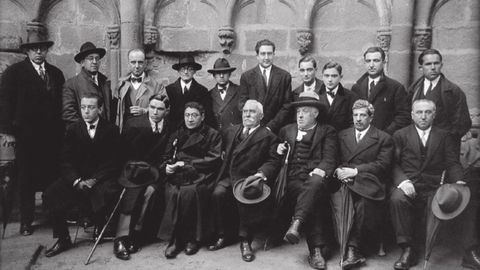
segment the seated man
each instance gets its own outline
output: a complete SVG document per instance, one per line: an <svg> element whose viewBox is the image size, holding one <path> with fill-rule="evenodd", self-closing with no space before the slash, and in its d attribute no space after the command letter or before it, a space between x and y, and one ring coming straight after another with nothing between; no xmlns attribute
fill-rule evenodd
<svg viewBox="0 0 480 270"><path fill-rule="evenodd" d="M336 165L337 143L336 131L333 127L325 124L317 123L316 119L319 113L326 113L326 108L319 100L319 96L313 92L301 92L296 102L291 103L296 109L297 124L288 124L280 130L279 136L281 140L287 142L290 148L288 159L289 159L287 174L286 201L281 213L288 223L293 213L293 221L284 238L293 245L299 242L299 231L303 226L306 234L310 255L308 259L309 265L315 269L325 269L326 265L322 253L322 249L326 244L322 222L322 215L328 214L328 205L325 177L332 174ZM277 154L284 155L287 151L286 144L280 143L277 148Z"/></svg>
<svg viewBox="0 0 480 270"><path fill-rule="evenodd" d="M442 180L443 173L445 182L454 182L463 183L463 170L460 164L456 149L456 144L449 132L432 125L435 117L436 105L432 100L420 99L413 102L411 114L414 124L399 130L393 136L395 147L395 161L393 175L393 189L390 199L390 211L397 242L403 250L401 255L394 265L394 269L406 270L416 264L416 258L413 248L414 229L418 227L416 213L425 213L425 207L430 208L432 199ZM467 251L466 258L473 258L472 263L475 269L479 269L478 259L479 255L478 250Z"/></svg>
<svg viewBox="0 0 480 270"><path fill-rule="evenodd" d="M227 213L238 210L239 216L239 231L241 255L243 260L249 262L253 261L255 257L251 248L254 230L258 229L258 224L262 222L271 210L265 203L247 204L238 202L234 205L226 203L232 199L232 188L239 180L247 178L245 185L260 185L260 181L272 184L278 172L279 166L279 156L275 153L276 147L279 142L278 138L264 126L260 126L260 122L263 116L263 105L255 100L247 100L242 110L242 125L236 125L227 129L225 134L223 147L225 152L225 157L218 176L213 194L213 212L215 231L217 238L215 242L209 249L216 250L225 247L226 228L225 226Z"/></svg>
<svg viewBox="0 0 480 270"><path fill-rule="evenodd" d="M340 160L340 165L335 171L336 178L343 184L347 186L352 199L354 216L352 225L346 243L347 251L342 250L342 265L345 270L363 264L366 259L360 253L361 241L367 229L375 230L374 219L378 214L374 212L379 208L379 204L385 197L385 187L394 151L393 141L390 135L374 127L371 123L374 116L374 106L365 100L357 100L352 107L354 127L339 132ZM336 213L340 212L345 193L339 191L332 195L333 208ZM337 229L341 230L341 224L337 224Z"/></svg>
<svg viewBox="0 0 480 270"><path fill-rule="evenodd" d="M103 108L101 104L103 104L102 98L92 93L87 93L81 99L81 113L83 119L70 125L66 132L61 159L61 177L48 188L44 195L44 200L53 229L53 236L58 239L54 245L45 252L45 257L52 257L70 248L72 244L70 238L65 215L67 210L75 203L80 207L88 206L93 212L97 226L102 226L105 220L105 216L111 212L119 190L118 179L119 157L118 153L119 143L119 135L118 128L104 119L99 117Z"/></svg>
<svg viewBox="0 0 480 270"><path fill-rule="evenodd" d="M124 155L123 159L128 163L134 163L140 161L144 162L151 166L157 167L161 163L169 137L169 129L168 124L165 119L169 109L169 101L166 94L159 94L149 97L148 113L137 117L129 118L124 126L122 133L122 144L124 151ZM152 238L156 235L151 235L151 230L158 230L158 226L154 226L152 223L158 224L161 218L153 217L156 205L152 205L156 201L162 202L159 200L153 200L155 194L161 196L159 193L163 192L163 181L159 181L150 183L151 184L139 185L131 184L127 189L119 209L120 214L117 229L116 238L114 242L114 253L117 258L127 261L130 257L130 253L135 253L139 248L145 238ZM146 216L147 208L152 215ZM145 218L149 218L150 223L145 223ZM151 224L150 228L144 228L144 224L149 225ZM126 182L134 181L134 179L126 179ZM131 176L135 177L135 173Z"/></svg>
<svg viewBox="0 0 480 270"><path fill-rule="evenodd" d="M167 156L172 158L160 166L160 173L166 178L165 195L165 213L159 230L158 237L170 241L165 253L166 259L175 258L185 245L185 254L192 255L198 251L200 242L206 237L208 208L207 210L210 191L216 170L219 166L221 161L221 147L222 141L219 132L204 124L205 114L205 108L197 102L189 102L185 104L184 115L185 122L179 129L172 133L166 150Z"/></svg>

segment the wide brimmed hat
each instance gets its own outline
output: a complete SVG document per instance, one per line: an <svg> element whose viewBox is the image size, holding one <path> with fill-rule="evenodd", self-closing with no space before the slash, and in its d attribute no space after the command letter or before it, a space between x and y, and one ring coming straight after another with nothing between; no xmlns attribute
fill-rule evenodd
<svg viewBox="0 0 480 270"><path fill-rule="evenodd" d="M124 167L123 171L119 179L119 184L126 188L136 188L146 186L154 183L158 180L159 174L158 170L150 165L146 162L140 161L128 161Z"/></svg>
<svg viewBox="0 0 480 270"><path fill-rule="evenodd" d="M74 56L74 60L78 63L79 63L88 55L94 53L96 53L100 55L100 58L103 58L106 53L106 50L103 48L98 48L91 42L85 42L85 43L81 45L80 50L81 51Z"/></svg>
<svg viewBox="0 0 480 270"><path fill-rule="evenodd" d="M50 47L55 43L52 41L50 41L45 38L45 36L37 31L28 31L27 34L26 42L25 42L20 45L20 49L25 49L33 47L38 47L45 46Z"/></svg>
<svg viewBox="0 0 480 270"><path fill-rule="evenodd" d="M310 91L306 91L308 92L304 92L300 93L299 98L295 101L290 104L294 107L305 107L303 106L315 107L322 111L326 110L325 109L323 104L319 101L319 97L317 93Z"/></svg>
<svg viewBox="0 0 480 270"><path fill-rule="evenodd" d="M254 185L246 185L246 180L252 180L252 178L256 178L261 179L261 177L254 176L250 176L250 177L243 179L238 180L234 185L233 190L233 194L236 199L240 202L246 204L256 204L261 202L268 198L271 192L270 187L262 181L258 181L258 184Z"/></svg>
<svg viewBox="0 0 480 270"><path fill-rule="evenodd" d="M470 199L471 194L470 190L467 186L459 184L444 184L438 189L432 201L432 205L431 205L433 214L438 218L442 220L447 220L452 219L460 214L466 207Z"/></svg>
<svg viewBox="0 0 480 270"><path fill-rule="evenodd" d="M198 63L196 63L194 57L189 55L179 58L178 63L172 65L172 68L177 71L184 66L191 66L196 70L200 70L202 67L202 65Z"/></svg>
<svg viewBox="0 0 480 270"><path fill-rule="evenodd" d="M224 58L218 58L215 62L213 68L206 71L213 74L215 73L226 72L231 72L235 70L236 70L236 68L230 66L228 61Z"/></svg>

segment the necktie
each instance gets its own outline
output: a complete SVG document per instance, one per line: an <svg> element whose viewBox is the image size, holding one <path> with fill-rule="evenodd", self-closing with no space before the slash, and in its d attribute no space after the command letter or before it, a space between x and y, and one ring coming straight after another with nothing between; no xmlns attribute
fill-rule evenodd
<svg viewBox="0 0 480 270"><path fill-rule="evenodd" d="M133 77L132 75L131 80L132 82L136 82L141 83L142 81L142 77Z"/></svg>
<svg viewBox="0 0 480 270"><path fill-rule="evenodd" d="M220 94L224 94L225 92L225 88L220 86L218 86L218 91L219 89Z"/></svg>
<svg viewBox="0 0 480 270"><path fill-rule="evenodd" d="M40 65L39 68L39 74L43 81L44 80L46 79L46 76L44 68Z"/></svg>
<svg viewBox="0 0 480 270"><path fill-rule="evenodd" d="M247 137L249 134L250 128L246 127L245 127L242 133L241 139L242 141L247 138Z"/></svg>
<svg viewBox="0 0 480 270"><path fill-rule="evenodd" d="M188 89L186 85L183 90L183 91L184 96L187 92L188 94Z"/></svg>
<svg viewBox="0 0 480 270"><path fill-rule="evenodd" d="M263 69L263 71L262 75L266 86L268 87L268 80L266 72L266 69Z"/></svg>
<svg viewBox="0 0 480 270"><path fill-rule="evenodd" d="M427 90L424 95L425 95L426 98L427 94L428 96L431 91L432 91L433 83L431 82L429 82L429 86Z"/></svg>
<svg viewBox="0 0 480 270"><path fill-rule="evenodd" d="M154 129L154 133L160 133L158 125L160 123L155 123Z"/></svg>
<svg viewBox="0 0 480 270"><path fill-rule="evenodd" d="M423 146L425 147L427 142L427 133L426 131L422 131L422 136L421 138Z"/></svg>
<svg viewBox="0 0 480 270"><path fill-rule="evenodd" d="M98 81L97 83L96 76L94 75L92 75L92 79L94 83L98 86Z"/></svg>
<svg viewBox="0 0 480 270"><path fill-rule="evenodd" d="M367 98L369 98L371 93L371 92L375 86L375 82L373 81L371 81L370 86L368 90L368 94Z"/></svg>
<svg viewBox="0 0 480 270"><path fill-rule="evenodd" d="M92 138L93 140L95 129L95 125L91 124L90 123L88 132L91 139Z"/></svg>
<svg viewBox="0 0 480 270"><path fill-rule="evenodd" d="M356 137L356 142L359 143L361 139L361 135L363 135L359 132L357 132Z"/></svg>

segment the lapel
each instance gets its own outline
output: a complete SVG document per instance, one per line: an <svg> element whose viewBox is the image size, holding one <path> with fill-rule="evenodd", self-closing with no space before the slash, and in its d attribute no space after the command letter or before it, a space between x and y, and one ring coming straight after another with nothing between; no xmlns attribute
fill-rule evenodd
<svg viewBox="0 0 480 270"><path fill-rule="evenodd" d="M195 145L199 143L203 140L205 136L204 137L203 131L205 127L202 127L201 129L194 133L190 135L183 145L180 148L180 150L183 150L191 146Z"/></svg>
<svg viewBox="0 0 480 270"><path fill-rule="evenodd" d="M267 96L268 96L277 89L278 89L278 83L279 83L277 70L276 66L272 65L270 74L269 81L267 89Z"/></svg>
<svg viewBox="0 0 480 270"><path fill-rule="evenodd" d="M358 143L354 149L347 162L349 162L355 157L373 145L376 145L378 142L378 134L376 130L375 131L373 126L370 126L369 130L367 132L362 139ZM356 133L352 133L351 136L352 136L352 140L356 143L355 134Z"/></svg>
<svg viewBox="0 0 480 270"><path fill-rule="evenodd" d="M290 151L290 157L293 153L292 149L294 149L296 143L296 139L298 130L298 128L297 124L294 124L289 127L291 128L286 129L285 138L285 139L288 143L291 150ZM289 156L288 158L290 158Z"/></svg>
<svg viewBox="0 0 480 270"><path fill-rule="evenodd" d="M236 128L237 129L232 132L232 136L230 139L229 137L230 141L228 144L226 150L225 148L225 152L227 156L227 159L230 154L232 150L235 140L239 134L240 133L241 133L243 129L243 125L239 124Z"/></svg>
<svg viewBox="0 0 480 270"><path fill-rule="evenodd" d="M140 85L140 86L137 91L137 93L135 99L135 104L133 105L136 105L138 100L142 97L147 90L148 90L147 85L146 85L149 80L147 76L145 76L144 79Z"/></svg>
<svg viewBox="0 0 480 270"><path fill-rule="evenodd" d="M420 139L414 124L411 124L409 128L407 140L408 147L412 149L413 149L417 156L418 160L421 160L420 145Z"/></svg>
<svg viewBox="0 0 480 270"><path fill-rule="evenodd" d="M25 60L25 65L27 72L31 74L31 76L29 77L33 78L37 85L45 85L45 81L41 78L37 71L34 67L29 58L27 57ZM47 73L47 66L45 61L45 73Z"/></svg>
<svg viewBox="0 0 480 270"><path fill-rule="evenodd" d="M268 131L264 130L262 126L259 126L257 129L244 140L238 144L238 145L234 150L233 154L234 156L245 150L250 148L254 145L268 136ZM243 125L242 127L241 131L242 129L243 131ZM237 136L238 134L239 133L235 134Z"/></svg>
<svg viewBox="0 0 480 270"><path fill-rule="evenodd" d="M430 132L429 137L427 141L427 151L426 155L425 160L422 165L421 170L423 170L429 163L440 145L441 138L437 132L436 128L432 127L431 131Z"/></svg>
<svg viewBox="0 0 480 270"><path fill-rule="evenodd" d="M329 109L329 112L333 112L332 113L336 111L340 108L341 108L343 103L346 100L345 93L343 86L340 83L339 85L335 97Z"/></svg>
<svg viewBox="0 0 480 270"><path fill-rule="evenodd" d="M233 87L231 82L230 81L226 94L225 98L221 107L220 108L219 112L222 112L228 104L229 104L233 97L237 95L237 92L233 89L236 87Z"/></svg>
<svg viewBox="0 0 480 270"><path fill-rule="evenodd" d="M315 78L315 87L314 92L319 95L320 95L320 94L322 87L325 88L325 87L322 81L321 81L317 78Z"/></svg>
<svg viewBox="0 0 480 270"><path fill-rule="evenodd" d="M256 78L253 79L256 80L255 85L255 90L257 94L258 100L258 101L262 103L264 102L264 98L266 95L268 89L267 88L265 82L264 82L262 73L260 68L258 64L257 66L254 70L254 71L256 74ZM271 78L273 72L271 72L270 77Z"/></svg>
<svg viewBox="0 0 480 270"><path fill-rule="evenodd" d="M386 84L385 76L386 75L382 74L380 79L373 89L370 93L369 100L372 104L378 94L385 88ZM367 90L368 88L368 77L367 79Z"/></svg>
<svg viewBox="0 0 480 270"><path fill-rule="evenodd" d="M105 123L103 122L101 117L100 116L99 123L98 121L97 125L94 138L90 140L93 142L96 142L101 139L101 135L102 136L105 129ZM87 130L87 134L88 138L90 138L88 132Z"/></svg>
<svg viewBox="0 0 480 270"><path fill-rule="evenodd" d="M323 136L323 129L319 128L322 126L318 123L317 123L314 134L313 138L312 142L313 140L312 146L314 146L318 145ZM309 156L312 156L312 153L315 147L311 147L309 152Z"/></svg>
<svg viewBox="0 0 480 270"><path fill-rule="evenodd" d="M345 131L340 139L344 144L348 150L348 152L349 154L354 152L356 150L357 146L356 140L355 137L355 128L352 127Z"/></svg>

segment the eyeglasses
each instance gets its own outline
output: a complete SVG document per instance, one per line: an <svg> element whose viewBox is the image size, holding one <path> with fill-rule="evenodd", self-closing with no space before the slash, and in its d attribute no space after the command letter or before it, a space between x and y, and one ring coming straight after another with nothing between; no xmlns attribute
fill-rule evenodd
<svg viewBox="0 0 480 270"><path fill-rule="evenodd" d="M48 47L44 46L39 46L41 47L36 46L38 47L30 47L29 50L36 52L40 51L41 52L46 52L48 49Z"/></svg>
<svg viewBox="0 0 480 270"><path fill-rule="evenodd" d="M100 61L101 58L97 56L98 57L91 56L87 56L89 57L85 57L85 60L92 61L90 62L96 61L96 62Z"/></svg>
<svg viewBox="0 0 480 270"><path fill-rule="evenodd" d="M192 72L196 70L192 67L190 66L189 66L184 66L180 68L181 73L182 72L187 72L185 71Z"/></svg>
<svg viewBox="0 0 480 270"><path fill-rule="evenodd" d="M194 113L189 114L191 113L186 113L185 112L184 117L188 119L188 118L192 117L193 118L197 118L201 115L200 114Z"/></svg>

